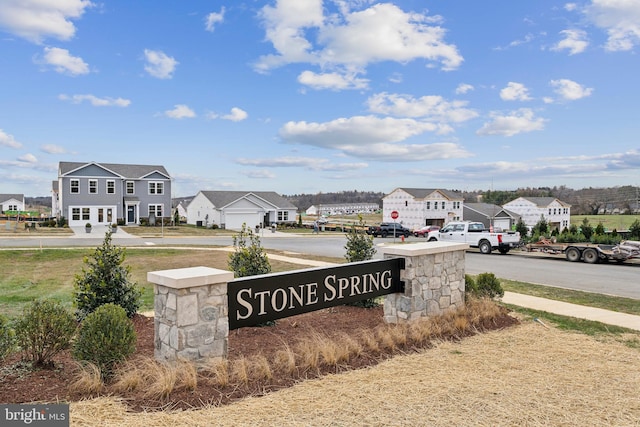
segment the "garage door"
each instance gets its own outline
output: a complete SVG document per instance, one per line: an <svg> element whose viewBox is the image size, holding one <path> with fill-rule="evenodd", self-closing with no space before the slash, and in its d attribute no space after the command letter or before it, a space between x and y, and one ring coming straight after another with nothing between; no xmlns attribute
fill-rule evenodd
<svg viewBox="0 0 640 427"><path fill-rule="evenodd" d="M495 219L494 222L494 229L509 230L510 228L510 220L508 219Z"/></svg>
<svg viewBox="0 0 640 427"><path fill-rule="evenodd" d="M256 226L255 214L248 214L227 213L225 216L225 229L239 230L242 228L242 224L246 223L249 228L252 228Z"/></svg>

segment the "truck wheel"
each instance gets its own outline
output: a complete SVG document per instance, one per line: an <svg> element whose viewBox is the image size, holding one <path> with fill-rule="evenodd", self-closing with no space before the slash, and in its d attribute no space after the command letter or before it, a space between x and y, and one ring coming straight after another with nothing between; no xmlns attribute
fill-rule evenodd
<svg viewBox="0 0 640 427"><path fill-rule="evenodd" d="M580 260L581 256L580 250L574 247L569 247L566 251L565 255L567 260L571 262L576 262Z"/></svg>
<svg viewBox="0 0 640 427"><path fill-rule="evenodd" d="M430 237L428 241L433 242L433 241L437 241L438 240L434 237Z"/></svg>
<svg viewBox="0 0 640 427"><path fill-rule="evenodd" d="M584 261L588 263L593 264L597 263L599 260L599 255L595 248L589 248L584 250L583 255Z"/></svg>
<svg viewBox="0 0 640 427"><path fill-rule="evenodd" d="M381 234L382 239L383 238L386 238L388 233L385 231L384 230Z"/></svg>
<svg viewBox="0 0 640 427"><path fill-rule="evenodd" d="M480 242L478 246L481 253L484 254L490 254L492 250L492 247L489 241L484 240Z"/></svg>
<svg viewBox="0 0 640 427"><path fill-rule="evenodd" d="M509 252L509 248L506 248L502 247L498 249L500 253L500 254L504 255L508 253Z"/></svg>

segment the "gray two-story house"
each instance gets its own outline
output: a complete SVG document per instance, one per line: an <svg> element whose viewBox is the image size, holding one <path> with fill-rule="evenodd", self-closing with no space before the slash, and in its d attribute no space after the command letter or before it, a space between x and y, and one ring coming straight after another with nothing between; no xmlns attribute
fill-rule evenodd
<svg viewBox="0 0 640 427"><path fill-rule="evenodd" d="M118 222L126 224L138 224L141 218L155 217L156 218L169 217L171 213L171 177L163 166L102 163L59 162L58 181L54 183L54 194L57 199L57 212L53 212L54 216L66 218L70 226L83 226L87 223L94 225L106 225Z"/></svg>

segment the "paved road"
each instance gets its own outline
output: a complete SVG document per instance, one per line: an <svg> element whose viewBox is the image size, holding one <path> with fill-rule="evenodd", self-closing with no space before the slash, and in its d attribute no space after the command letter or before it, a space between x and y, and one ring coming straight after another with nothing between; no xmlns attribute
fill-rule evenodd
<svg viewBox="0 0 640 427"><path fill-rule="evenodd" d="M640 300L640 263L619 265L615 264L599 264L573 263L560 259L551 259L531 258L513 254L503 255L498 254L484 255L471 251L467 255L466 269L469 274L491 272L502 278L626 297ZM303 254L344 258L346 240L345 236L336 236L314 235L301 237L278 233L265 232L261 237L261 243L265 248ZM18 238L0 238L0 247L66 247L99 246L103 240L100 235L90 236L80 234L74 237ZM119 231L113 236L115 244L123 246L133 246L212 245L227 246L232 244L232 237L199 238L139 238L125 235ZM394 243L392 238L375 238L376 245ZM407 241L424 241L410 236ZM376 258L382 257L378 251ZM398 244L401 239L395 239Z"/></svg>

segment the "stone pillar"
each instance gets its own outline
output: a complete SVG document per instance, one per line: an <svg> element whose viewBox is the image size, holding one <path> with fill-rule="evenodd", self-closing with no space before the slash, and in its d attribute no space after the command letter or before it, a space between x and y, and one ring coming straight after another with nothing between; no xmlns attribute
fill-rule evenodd
<svg viewBox="0 0 640 427"><path fill-rule="evenodd" d="M227 283L235 278L233 272L206 267L193 267L151 272L147 272L147 280L154 283L155 327L155 348L154 355L157 360L174 360L181 358L193 361L212 358L226 358L228 349L228 334L229 330L228 315Z"/></svg>
<svg viewBox="0 0 640 427"><path fill-rule="evenodd" d="M396 323L415 320L421 317L438 315L450 310L459 308L464 305L465 290L465 251L469 248L468 244L445 242L424 242L426 243L385 245L379 249L385 259L399 257L405 258L405 268L401 273L401 279L405 284L405 292L387 295L384 304L384 318L387 323Z"/></svg>

